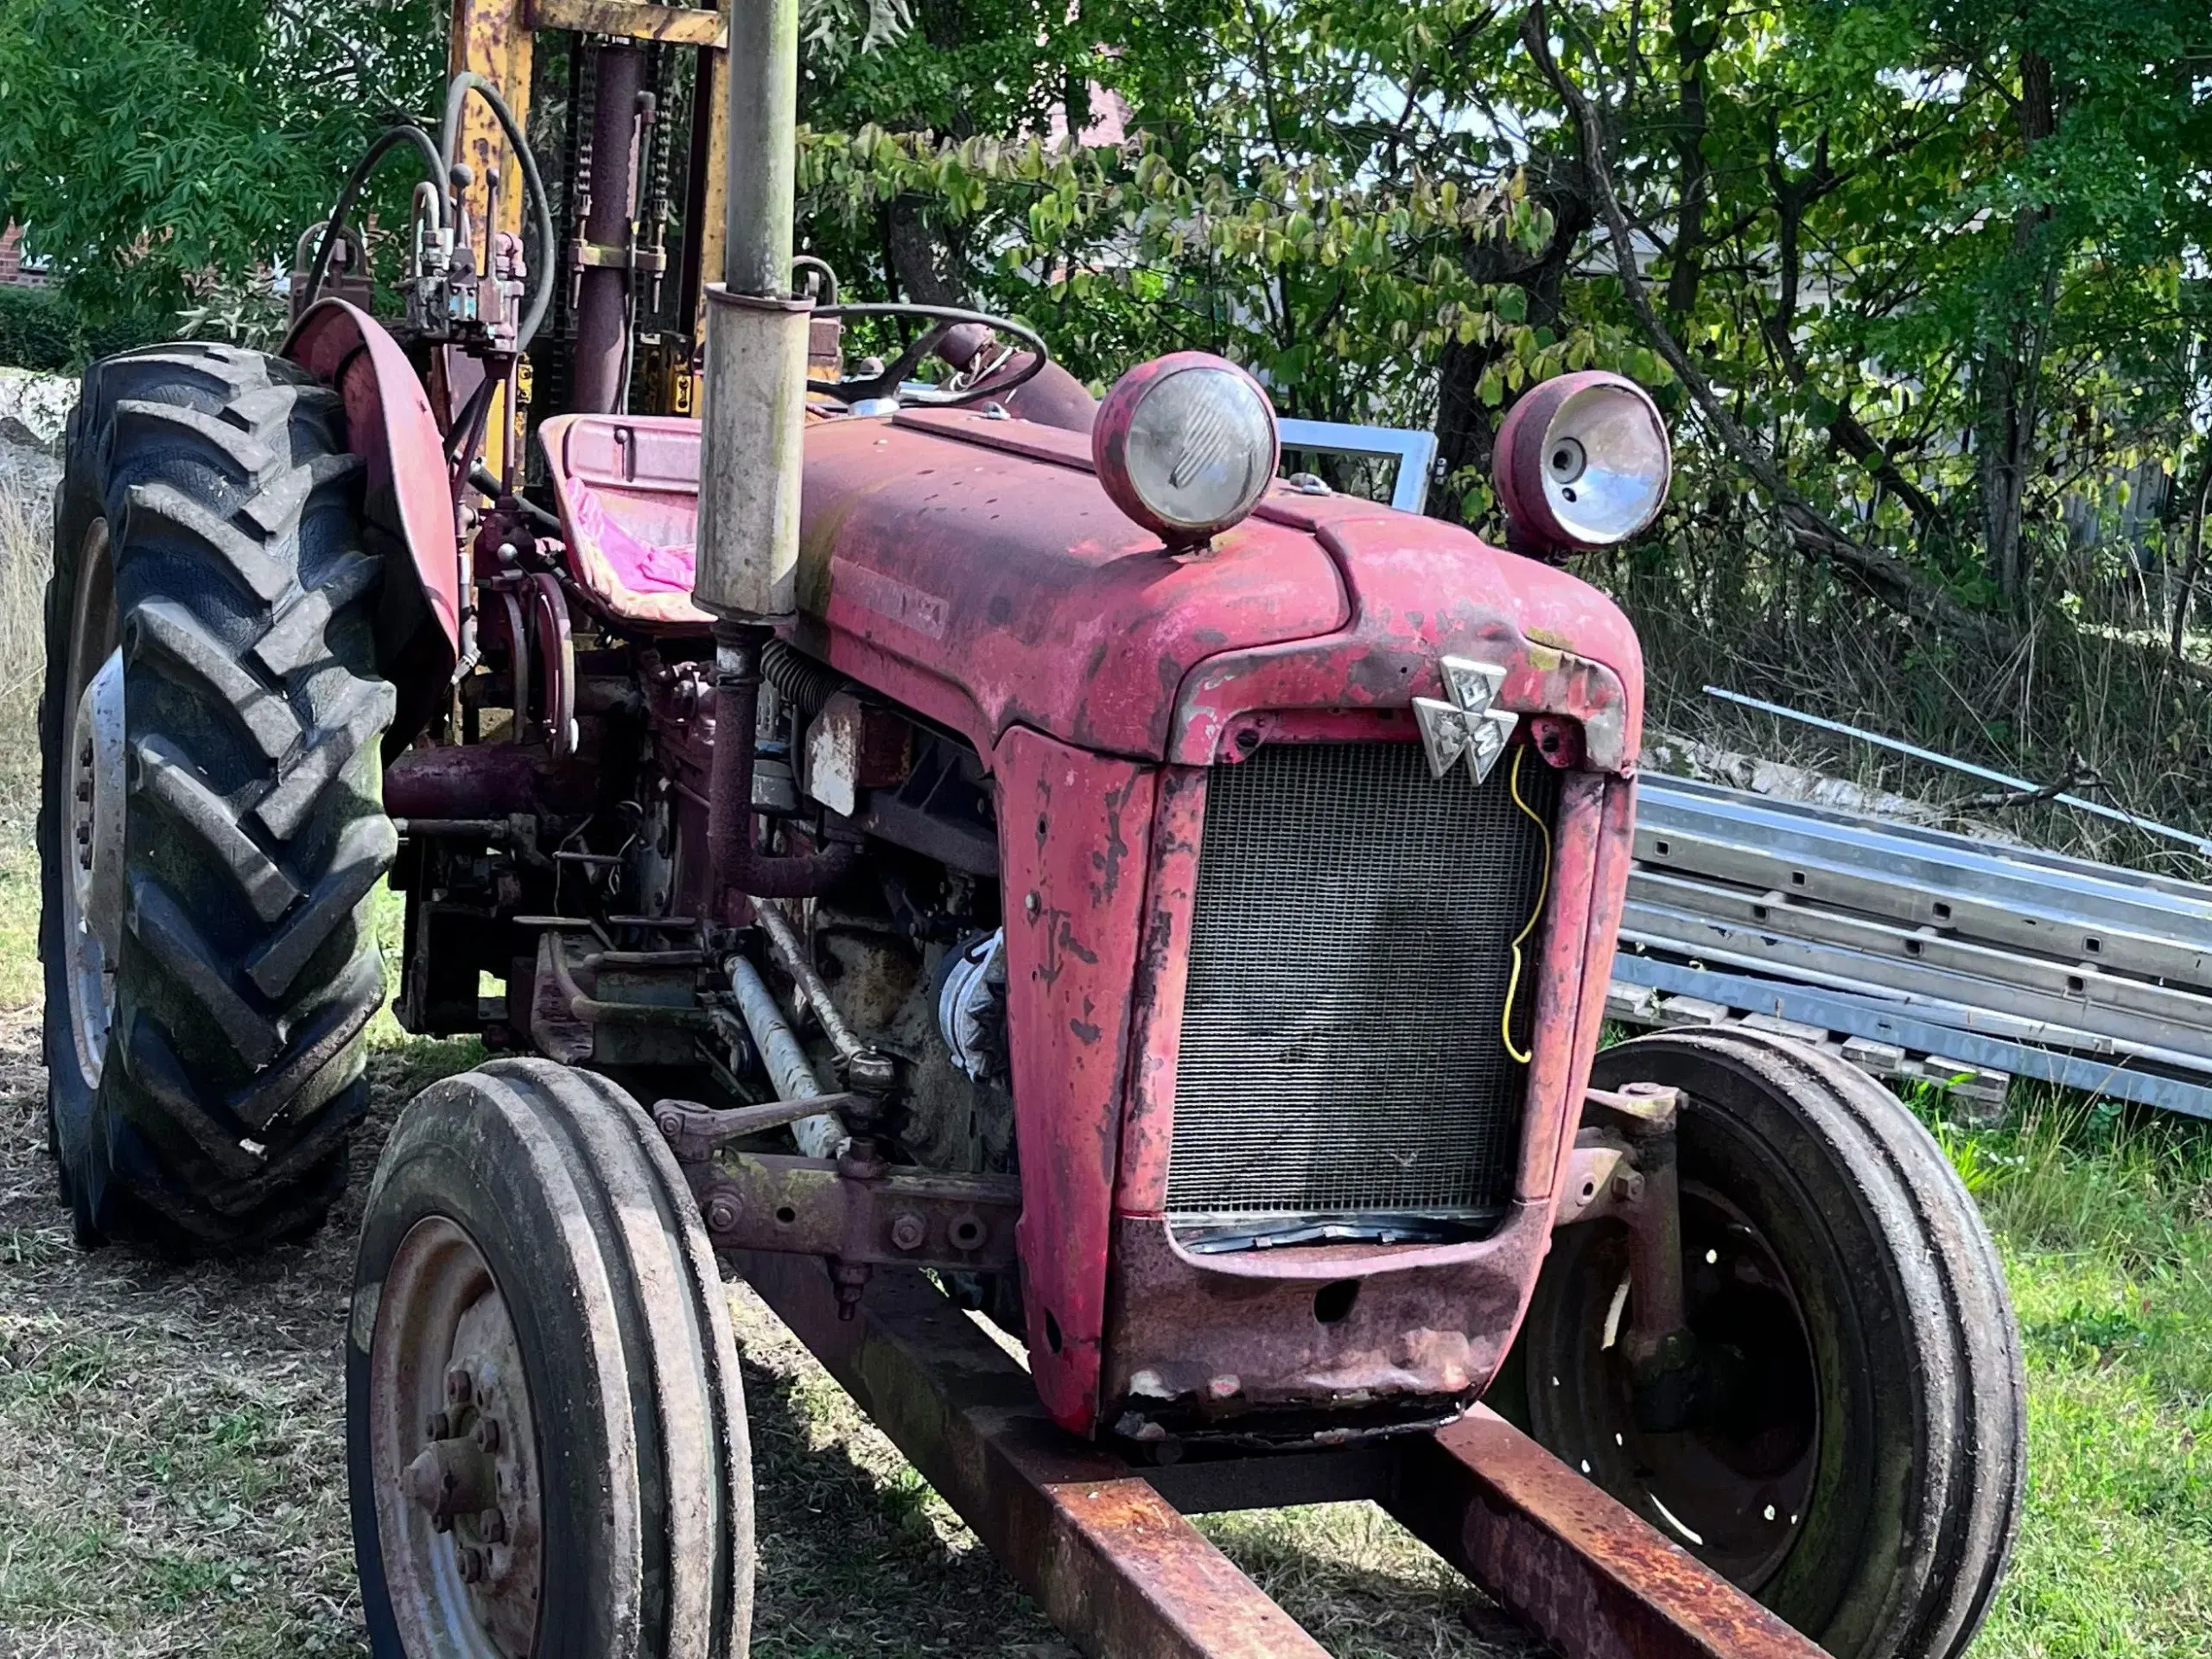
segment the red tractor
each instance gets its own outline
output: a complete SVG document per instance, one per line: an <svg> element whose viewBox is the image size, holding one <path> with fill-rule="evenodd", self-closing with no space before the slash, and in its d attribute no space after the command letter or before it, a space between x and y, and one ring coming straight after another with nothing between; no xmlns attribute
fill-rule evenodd
<svg viewBox="0 0 2212 1659"><path fill-rule="evenodd" d="M1549 560L1637 534L1664 499L1669 445L1651 401L1613 376L1573 374L1523 397L1497 448L1512 550L1280 470L1266 389L1221 359L1184 353L1132 368L1099 403L1014 321L916 305L848 304L792 244L797 8L463 5L443 130L395 127L302 244L296 324L280 353L181 343L94 365L71 427L50 598L42 846L52 1138L79 1236L188 1251L249 1249L313 1230L338 1194L366 1099L363 1030L386 991L370 908L380 880L405 900L397 1017L414 1033L477 1034L503 1057L426 1090L393 1128L367 1198L347 1334L348 1467L366 1613L376 1654L741 1656L748 1643L753 1528L744 1414L717 1256L733 1261L1091 1652L1319 1653L1183 1522L1178 1510L1372 1495L1571 1652L1809 1652L1732 1584L1842 1659L1959 1652L1985 1615L2012 1539L2024 1470L2018 1343L1991 1245L1940 1151L1896 1100L1828 1055L1741 1029L1599 1044L1630 847L1643 690L1637 641L1617 608ZM375 321L355 203L372 165L418 160L399 318ZM531 27L577 29L557 200L524 139ZM678 53L698 56L684 202L670 188ZM912 329L892 360L846 359L852 323ZM1024 1373L962 1311L1023 1344Z"/></svg>

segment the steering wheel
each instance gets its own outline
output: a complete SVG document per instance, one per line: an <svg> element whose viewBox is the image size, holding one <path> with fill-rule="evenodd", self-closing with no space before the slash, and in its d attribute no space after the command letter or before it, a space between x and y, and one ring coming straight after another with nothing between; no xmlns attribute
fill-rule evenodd
<svg viewBox="0 0 2212 1659"><path fill-rule="evenodd" d="M1049 359L1049 348L1033 331L1008 319L962 308L902 302L830 304L812 312L817 318L900 315L924 318L931 324L877 373L830 381L808 380L808 391L831 395L849 404L890 397L908 406L954 406L1007 394L1039 373ZM1015 337L1030 353L1030 362L1009 378L994 381L988 376L1007 359L1002 352L974 383L960 386L961 375L945 388L901 389L924 358L938 346L955 326L970 323Z"/></svg>

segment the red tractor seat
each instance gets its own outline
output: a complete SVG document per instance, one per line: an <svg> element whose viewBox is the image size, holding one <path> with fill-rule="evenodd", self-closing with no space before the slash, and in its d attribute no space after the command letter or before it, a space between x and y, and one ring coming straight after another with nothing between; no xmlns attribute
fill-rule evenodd
<svg viewBox="0 0 2212 1659"><path fill-rule="evenodd" d="M657 632L695 632L710 626L713 618L690 601L695 567L701 427L687 417L562 415L546 421L539 430L567 541L569 571L575 581L616 621Z"/></svg>

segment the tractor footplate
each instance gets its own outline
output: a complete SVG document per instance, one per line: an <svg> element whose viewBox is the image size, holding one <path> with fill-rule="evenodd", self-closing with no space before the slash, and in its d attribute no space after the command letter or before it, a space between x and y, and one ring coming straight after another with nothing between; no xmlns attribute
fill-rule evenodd
<svg viewBox="0 0 2212 1659"><path fill-rule="evenodd" d="M1440 1431L1329 1451L1196 1461L1141 1471L1053 1426L1023 1370L918 1272L877 1272L849 1319L821 1263L799 1255L752 1254L738 1258L744 1276L1084 1653L1175 1656L1186 1659L1297 1659L1325 1651L1185 1519L1187 1513L1363 1498L1378 1502L1505 1608L1573 1659L1821 1659L1822 1650L1484 1408Z"/></svg>

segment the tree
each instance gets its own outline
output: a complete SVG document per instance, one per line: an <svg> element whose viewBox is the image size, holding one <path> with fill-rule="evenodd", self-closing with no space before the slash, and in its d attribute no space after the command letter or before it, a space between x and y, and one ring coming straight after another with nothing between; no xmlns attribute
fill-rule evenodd
<svg viewBox="0 0 2212 1659"><path fill-rule="evenodd" d="M411 0L0 0L0 207L27 227L30 248L54 259L67 293L95 319L173 311L188 302L192 283L207 275L239 278L257 267L289 264L292 238L322 216L345 174L392 108L424 108L443 59L442 8ZM395 170L382 198L388 213L404 211L408 181Z"/></svg>

